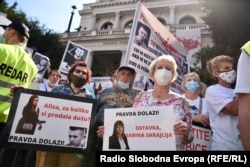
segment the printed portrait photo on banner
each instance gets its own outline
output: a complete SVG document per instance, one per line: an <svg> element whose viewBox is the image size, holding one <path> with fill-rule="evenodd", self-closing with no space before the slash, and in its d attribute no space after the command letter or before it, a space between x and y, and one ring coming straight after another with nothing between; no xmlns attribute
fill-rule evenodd
<svg viewBox="0 0 250 167"><path fill-rule="evenodd" d="M89 52L87 49L82 46L79 45L72 42L68 42L68 44L65 51L63 59L60 66L59 70L64 73L67 73L72 64L79 61L86 61L87 56Z"/></svg>
<svg viewBox="0 0 250 167"><path fill-rule="evenodd" d="M82 127L70 126L68 132L68 137L69 141L67 142L70 142L66 144L66 146L77 147L85 147L86 145L86 140L87 128Z"/></svg>
<svg viewBox="0 0 250 167"><path fill-rule="evenodd" d="M134 41L134 43L145 49L149 48L148 47L148 45L150 34L151 32L149 27L144 24L140 22L138 22L137 25Z"/></svg>
<svg viewBox="0 0 250 167"><path fill-rule="evenodd" d="M117 120L114 125L112 136L109 137L109 149L115 149L128 150L130 149L129 146L127 138L125 134L125 129L123 121L119 120Z"/></svg>
<svg viewBox="0 0 250 167"><path fill-rule="evenodd" d="M33 95L29 98L28 102L24 107L22 111L22 116L19 121L17 125L15 133L17 133L28 134L33 135L36 129L37 125L40 125L39 128L40 131L41 124L38 118L40 110L38 106L39 98L37 95Z"/></svg>
<svg viewBox="0 0 250 167"><path fill-rule="evenodd" d="M34 61L36 65L38 70L38 74L43 76L46 70L47 64L48 66L49 59L48 57L39 53L35 53L33 58L33 62Z"/></svg>
<svg viewBox="0 0 250 167"><path fill-rule="evenodd" d="M142 75L138 73L139 74L136 74L135 80L133 84L133 89L139 90L142 91L145 89L146 81L146 80L143 75Z"/></svg>

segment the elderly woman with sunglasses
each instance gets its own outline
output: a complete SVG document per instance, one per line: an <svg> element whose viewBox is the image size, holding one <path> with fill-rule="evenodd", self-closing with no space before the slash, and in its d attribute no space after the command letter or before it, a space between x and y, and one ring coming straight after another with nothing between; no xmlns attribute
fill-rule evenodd
<svg viewBox="0 0 250 167"><path fill-rule="evenodd" d="M192 121L200 123L204 126L208 126L209 124L209 118L207 108L207 106L204 98L199 97L200 93L201 95L202 87L199 75L195 72L191 72L184 75L183 79L182 86L183 89L185 94L184 95L188 102L189 102L190 108L190 112L192 115Z"/></svg>
<svg viewBox="0 0 250 167"><path fill-rule="evenodd" d="M183 144L187 144L193 142L193 134L191 130L192 126L191 113L190 115L188 102L180 95L170 90L170 86L173 81L177 78L177 65L175 59L170 55L162 55L154 60L149 67L149 72L150 78L154 83L154 89L142 92L139 93L134 100L133 106L136 107L162 106L167 105L172 105L173 107L175 117L176 121L173 126L174 132L176 136L176 150L183 150Z"/></svg>

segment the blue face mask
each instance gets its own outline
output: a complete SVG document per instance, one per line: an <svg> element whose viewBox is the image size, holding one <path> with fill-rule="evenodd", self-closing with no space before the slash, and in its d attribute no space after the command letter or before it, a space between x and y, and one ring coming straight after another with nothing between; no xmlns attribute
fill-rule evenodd
<svg viewBox="0 0 250 167"><path fill-rule="evenodd" d="M128 89L129 87L129 83L125 83L119 80L117 82L118 87L122 88L123 89Z"/></svg>
<svg viewBox="0 0 250 167"><path fill-rule="evenodd" d="M186 87L188 91L195 92L199 87L199 86L198 82L192 80L192 81L187 82L185 85L185 87Z"/></svg>

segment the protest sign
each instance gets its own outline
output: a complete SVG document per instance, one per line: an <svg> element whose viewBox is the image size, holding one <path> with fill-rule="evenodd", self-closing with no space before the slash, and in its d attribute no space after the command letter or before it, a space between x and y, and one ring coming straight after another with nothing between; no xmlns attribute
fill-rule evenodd
<svg viewBox="0 0 250 167"><path fill-rule="evenodd" d="M43 150L50 150L64 152L78 152L89 151L91 143L90 138L93 132L93 110L95 110L96 100L53 93L27 89L21 89L16 93L12 103L9 117L1 140L5 147L10 147ZM72 135L77 136L78 141L72 139Z"/></svg>
<svg viewBox="0 0 250 167"><path fill-rule="evenodd" d="M36 65L36 66L38 70L37 74L33 81L34 82L40 82L42 79L46 71L48 65L49 59L48 57L40 53L36 52L35 53L33 57L33 60Z"/></svg>
<svg viewBox="0 0 250 167"><path fill-rule="evenodd" d="M138 73L137 73L134 80L132 89L140 91L144 91L146 84L146 80L143 75L141 75Z"/></svg>
<svg viewBox="0 0 250 167"><path fill-rule="evenodd" d="M192 131L194 135L194 140L190 143L186 145L184 145L184 150L191 151L209 151L211 146L211 134L212 136L210 125L209 127L205 127L201 124L196 122L193 122L192 127Z"/></svg>
<svg viewBox="0 0 250 167"><path fill-rule="evenodd" d="M183 72L182 68L185 63L186 65L186 51L182 45L178 41L167 29L142 3L138 2L135 14L130 36L126 54L125 64L135 69L137 73L139 73L145 77L149 78L149 74L148 67L155 58L164 54L171 55L175 58L178 66L178 77L176 81L172 85L171 89L177 92L182 92L181 84L182 80Z"/></svg>
<svg viewBox="0 0 250 167"><path fill-rule="evenodd" d="M113 86L112 82L111 81L109 76L107 77L92 77L91 80L91 84L93 85L94 89L98 89L100 86L102 89L102 90L106 88L109 88Z"/></svg>
<svg viewBox="0 0 250 167"><path fill-rule="evenodd" d="M146 150L176 150L176 146L175 137L173 130L173 125L175 120L173 112L173 105L167 106L148 107L138 108L123 108L109 109L105 109L104 118L104 123L105 129L103 141L103 150L135 150L139 151ZM119 143L116 134L123 132L121 131L117 131L117 125L123 124L123 131L125 135L123 138L126 145L127 149L123 149L116 143Z"/></svg>
<svg viewBox="0 0 250 167"><path fill-rule="evenodd" d="M78 61L84 61L86 62L89 52L89 49L86 48L80 45L70 41L68 41L61 63L59 67L59 71L64 75L66 75L67 74L69 69L70 69L71 65Z"/></svg>

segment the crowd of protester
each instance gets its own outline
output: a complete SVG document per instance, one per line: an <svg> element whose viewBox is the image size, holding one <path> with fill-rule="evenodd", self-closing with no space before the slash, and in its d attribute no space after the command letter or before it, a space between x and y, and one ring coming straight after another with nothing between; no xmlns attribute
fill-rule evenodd
<svg viewBox="0 0 250 167"><path fill-rule="evenodd" d="M163 55L155 59L149 66L149 79L154 83L153 89L141 91L137 91L132 89L133 82L136 72L133 68L123 65L111 73L112 87L96 91L86 86L91 80L91 71L86 63L81 61L73 64L69 70L67 78L64 82L60 83L62 76L59 70L52 70L48 71L48 79L43 79L38 86L37 89L42 91L63 94L85 98L97 99L97 110L95 114L94 138L96 144L92 153L96 150L102 150L103 146L104 124L104 119L105 109L118 108L161 106L173 105L175 121L173 127L176 140L176 146L177 150L182 150L184 145L191 143L194 139L194 135L192 131L192 122L197 122L201 124L205 127L211 127L212 134L210 150L250 150L249 115L250 106L249 102L250 96L250 83L248 70L244 70L250 65L250 44L249 42L241 48L242 52L239 60L238 69L241 73L236 74L233 57L225 55L219 55L208 61L207 66L207 70L216 83L207 87L201 80L199 75L195 72L184 74L181 85L183 90L182 94L171 90L171 84L178 78L177 64L174 58L170 55ZM25 51L25 46L29 37L28 28L23 24L18 22L14 22L5 27L4 37L6 38L6 44L0 44L0 51L6 55L1 55L0 64L4 63L18 70L26 72L30 76L25 83L18 82L13 78L1 75L0 82L0 133L4 129L11 103L12 97L8 94L15 94L15 90L20 86L26 88L31 82L37 72L36 66L30 57ZM84 159L84 155L79 156L79 154L54 152L45 152L37 151L36 162L36 167L65 167L79 167L83 165ZM1 163L6 166L11 159L8 149L1 148ZM121 139L117 139L117 148L128 148L123 135ZM7 60L3 57L16 56L18 51L20 58L15 62ZM234 90L232 86L236 80L236 89ZM121 126L122 130L125 126Z"/></svg>

